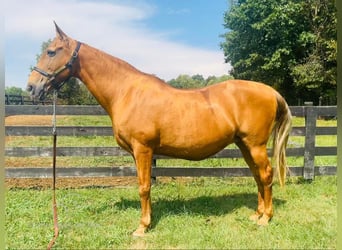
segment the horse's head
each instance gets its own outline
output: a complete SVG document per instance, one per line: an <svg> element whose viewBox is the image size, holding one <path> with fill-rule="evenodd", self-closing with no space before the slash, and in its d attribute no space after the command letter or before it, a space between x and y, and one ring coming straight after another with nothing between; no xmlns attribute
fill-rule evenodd
<svg viewBox="0 0 342 250"><path fill-rule="evenodd" d="M37 64L29 76L27 88L33 98L39 98L41 101L45 97L47 92L52 89L59 89L65 81L69 79L74 73L78 63L77 62L78 53L81 43L69 38L55 23L56 31L56 36L46 49L42 54Z"/></svg>

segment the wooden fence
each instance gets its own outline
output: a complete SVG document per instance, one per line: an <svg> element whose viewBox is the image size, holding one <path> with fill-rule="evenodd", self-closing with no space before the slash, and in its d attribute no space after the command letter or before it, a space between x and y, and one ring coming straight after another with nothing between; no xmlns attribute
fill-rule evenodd
<svg viewBox="0 0 342 250"><path fill-rule="evenodd" d="M38 101L33 100L30 96L17 95L13 95L5 94L5 104L8 105L35 105L37 104L50 105L52 104L52 100L47 100L49 99L42 101L38 100Z"/></svg>
<svg viewBox="0 0 342 250"><path fill-rule="evenodd" d="M297 106L290 108L293 116L301 117L305 117L305 127L293 127L291 136L303 136L305 139L304 147L287 148L287 156L292 157L303 157L303 164L300 166L291 166L290 171L292 176L302 176L306 179L311 180L317 175L335 175L337 171L337 166L315 166L315 156L333 156L337 155L337 146L319 147L315 146L316 135L337 135L337 127L316 127L316 121L318 117L336 117L337 113L337 106L320 107L308 106ZM209 167L157 167L157 163L158 159L165 159L165 156L154 155L152 176L169 176L173 177L178 176L218 176L222 177L233 176L251 176L249 168L245 166L229 168L217 167L213 168ZM96 177L119 176L136 176L136 167L80 167L70 166L57 169L57 176L62 177ZM125 156L129 154L119 147L89 147L83 145L80 147L57 147L57 157L72 156L80 156L84 157L101 156ZM101 136L112 136L112 127L62 126L57 128L58 136L88 136L92 135ZM46 167L42 168L14 167L7 166L5 170L5 174L7 178L50 178L52 175L52 167ZM51 136L51 127L45 126L5 126L5 132L6 136ZM40 156L45 157L52 156L52 147L5 147L5 156L18 157ZM52 106L38 106L26 105L22 106L10 105L6 105L5 110L6 116L17 115L52 115ZM103 109L99 106L57 106L56 111L57 115L107 115ZM241 158L242 156L238 149L225 149L212 156L212 158Z"/></svg>

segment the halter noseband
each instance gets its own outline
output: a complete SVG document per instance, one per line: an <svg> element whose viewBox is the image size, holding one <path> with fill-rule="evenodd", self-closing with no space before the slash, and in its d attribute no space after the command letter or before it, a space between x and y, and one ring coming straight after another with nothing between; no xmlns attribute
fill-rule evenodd
<svg viewBox="0 0 342 250"><path fill-rule="evenodd" d="M33 69L45 77L49 79L48 80L47 82L50 82L54 89L60 89L66 80L67 81L71 76L71 72L72 66L78 56L78 53L81 46L81 42L77 41L77 43L76 47L71 56L70 60L63 66L52 73L49 73L35 66ZM63 81L59 83L54 82L54 80L56 77L57 76L66 69L69 69L70 71L70 75Z"/></svg>

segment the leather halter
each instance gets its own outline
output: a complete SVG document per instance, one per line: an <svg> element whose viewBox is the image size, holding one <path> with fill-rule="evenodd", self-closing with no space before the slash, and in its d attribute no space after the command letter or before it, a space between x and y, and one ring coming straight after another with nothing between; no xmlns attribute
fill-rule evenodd
<svg viewBox="0 0 342 250"><path fill-rule="evenodd" d="M48 83L51 83L52 87L57 90L61 88L65 81L67 81L71 76L71 71L73 64L78 56L78 53L82 43L78 41L76 47L71 56L71 57L67 63L58 69L53 72L54 73L49 73L35 66L33 69L45 77L48 78ZM68 77L64 80L58 83L54 81L56 77L66 69L69 69L70 73Z"/></svg>

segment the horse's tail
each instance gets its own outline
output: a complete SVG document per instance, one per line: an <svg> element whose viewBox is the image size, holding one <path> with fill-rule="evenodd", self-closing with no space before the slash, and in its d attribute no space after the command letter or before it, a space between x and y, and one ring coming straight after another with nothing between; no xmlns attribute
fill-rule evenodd
<svg viewBox="0 0 342 250"><path fill-rule="evenodd" d="M276 170L281 186L285 186L285 180L288 169L286 161L286 148L289 135L292 125L292 118L290 110L284 98L277 94L277 107L276 120L275 125L273 129L273 162L276 166Z"/></svg>

